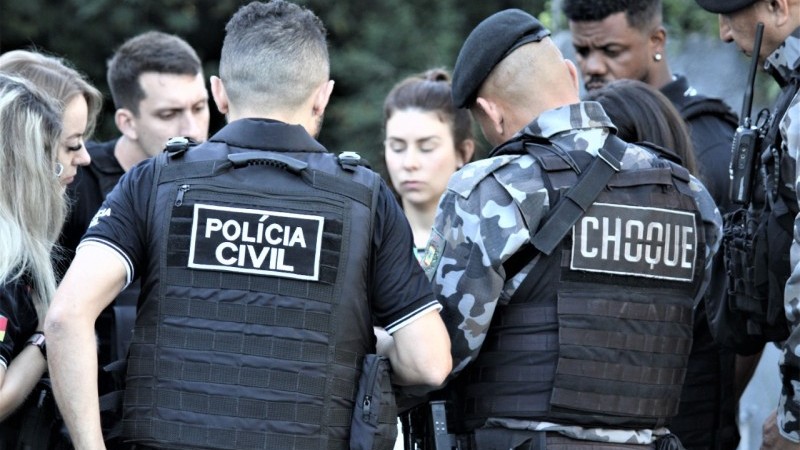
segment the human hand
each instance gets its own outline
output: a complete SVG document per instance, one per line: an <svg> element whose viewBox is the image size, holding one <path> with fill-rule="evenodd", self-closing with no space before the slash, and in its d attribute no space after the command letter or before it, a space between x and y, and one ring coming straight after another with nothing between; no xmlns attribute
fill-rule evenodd
<svg viewBox="0 0 800 450"><path fill-rule="evenodd" d="M800 449L800 444L791 441L782 436L777 425L777 410L774 410L764 422L762 430L762 450L795 450Z"/></svg>

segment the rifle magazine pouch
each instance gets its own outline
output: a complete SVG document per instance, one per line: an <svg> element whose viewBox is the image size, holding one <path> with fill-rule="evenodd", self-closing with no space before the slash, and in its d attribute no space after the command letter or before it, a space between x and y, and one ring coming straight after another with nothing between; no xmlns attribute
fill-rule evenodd
<svg viewBox="0 0 800 450"><path fill-rule="evenodd" d="M350 450L393 450L397 436L397 408L390 378L390 365L387 358L373 354L369 354L364 357L362 377L360 377L350 432Z"/></svg>

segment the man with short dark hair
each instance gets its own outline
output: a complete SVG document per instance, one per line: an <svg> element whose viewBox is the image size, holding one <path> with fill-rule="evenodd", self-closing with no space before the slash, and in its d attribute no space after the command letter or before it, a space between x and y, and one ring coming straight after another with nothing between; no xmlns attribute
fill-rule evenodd
<svg viewBox="0 0 800 450"><path fill-rule="evenodd" d="M666 52L667 33L662 23L662 0L564 0L561 7L568 19L577 61L587 90L593 90L618 79L635 79L646 83L661 91L673 104L687 123L699 169L699 177L709 190L723 215L730 211L729 188L729 166L732 138L737 124L735 116L722 101L698 94L684 75L672 74ZM735 356L731 349L724 349L714 342L709 326L705 303L696 310L693 347L679 414L670 427L688 449L735 449L739 438L736 421L736 393L744 387L735 388ZM712 279L707 296L715 305L726 305L727 279L722 252L718 252Z"/></svg>
<svg viewBox="0 0 800 450"><path fill-rule="evenodd" d="M138 163L161 152L169 138L183 136L201 142L207 138L209 124L208 93L205 86L202 63L194 49L179 36L151 30L126 40L108 61L107 81L116 110L114 116L115 123L121 134L118 138L105 142L87 142L87 148L94 162L80 171L75 181L70 186L68 192L74 203L70 216L62 232L60 244L69 251L67 264L71 261L74 251L97 210L122 175Z"/></svg>
<svg viewBox="0 0 800 450"><path fill-rule="evenodd" d="M369 438L385 424L393 435L373 437L393 445L396 434L396 411L392 410L391 386L383 355L390 363L394 383L440 385L451 368L448 336L438 312L441 308L413 253L412 232L391 192L376 173L361 165L356 154L331 155L316 139L332 89L325 27L313 12L290 2L275 0L268 3L253 2L241 7L227 23L218 77L211 77L212 96L229 123L204 143L193 147L187 142L171 145L170 151L142 163L127 172L99 210L55 296L46 323L54 393L77 449L102 448L96 388L91 381L96 366L92 322L118 291L133 279L141 278L142 290L127 364L122 439L140 448L201 449L346 449ZM376 345L373 322L387 331Z"/></svg>
<svg viewBox="0 0 800 450"><path fill-rule="evenodd" d="M85 144L93 162L81 169L66 191L72 202L71 210L58 242L64 250L63 258L58 261L63 275L73 258L77 247L97 211L122 176L135 165L162 152L168 139L177 136L184 136L200 142L207 138L209 123L208 92L205 85L202 63L194 49L179 36L157 31L150 31L135 36L125 41L108 61L107 80L116 109L113 117L121 136L105 142L90 141ZM99 316L95 326L97 332L99 365L103 367L125 356L131 336L140 283L133 283ZM99 374L100 391L103 395L115 389L114 376L102 370Z"/></svg>
<svg viewBox="0 0 800 450"><path fill-rule="evenodd" d="M783 345L783 354L780 364L782 391L777 411L768 418L764 425L763 449L797 448L800 441L800 400L796 392L800 387L800 273L800 215L798 215L797 193L799 177L797 159L800 152L800 47L800 0L696 0L701 7L718 15L720 38L725 42L734 42L742 52L757 59L759 64L782 88L771 112L771 118L761 132L764 139L755 158L765 162L761 171L768 176L759 179L766 194L766 206L760 223L768 225L767 252L769 256L767 264L771 271L770 284L770 295L765 297L763 308L767 311L784 311L791 332ZM761 46L757 54L754 47L757 25L760 21L764 26ZM786 262L786 242L792 240L791 221L795 220L788 268ZM788 279L782 292L780 282L786 275Z"/></svg>

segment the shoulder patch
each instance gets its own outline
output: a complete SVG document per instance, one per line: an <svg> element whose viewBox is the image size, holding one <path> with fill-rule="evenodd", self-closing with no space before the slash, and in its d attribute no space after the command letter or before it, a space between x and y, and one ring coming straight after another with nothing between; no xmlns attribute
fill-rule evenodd
<svg viewBox="0 0 800 450"><path fill-rule="evenodd" d="M432 280L435 273L441 260L442 255L446 245L444 237L439 231L434 228L431 232L425 251L420 260L420 264L429 280Z"/></svg>
<svg viewBox="0 0 800 450"><path fill-rule="evenodd" d="M7 327L8 319L0 314L0 343L4 341L5 336Z"/></svg>

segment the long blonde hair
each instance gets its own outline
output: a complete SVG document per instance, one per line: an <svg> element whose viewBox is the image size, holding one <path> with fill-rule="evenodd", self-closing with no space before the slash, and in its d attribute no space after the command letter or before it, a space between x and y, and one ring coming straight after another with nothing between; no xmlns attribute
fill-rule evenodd
<svg viewBox="0 0 800 450"><path fill-rule="evenodd" d="M6 74L0 73L0 178L4 186L0 190L0 285L26 276L32 286L32 298L41 322L55 290L56 284L51 253L65 219L67 208L64 192L54 171L62 125L61 112L57 102L39 90L27 80Z"/></svg>
<svg viewBox="0 0 800 450"><path fill-rule="evenodd" d="M83 139L88 139L94 131L103 100L102 93L90 83L84 74L73 68L67 60L55 56L28 50L13 50L0 55L0 72L6 73L22 77L32 82L35 86L58 102L62 111L71 100L77 95L81 95L85 98L88 107L87 128Z"/></svg>

